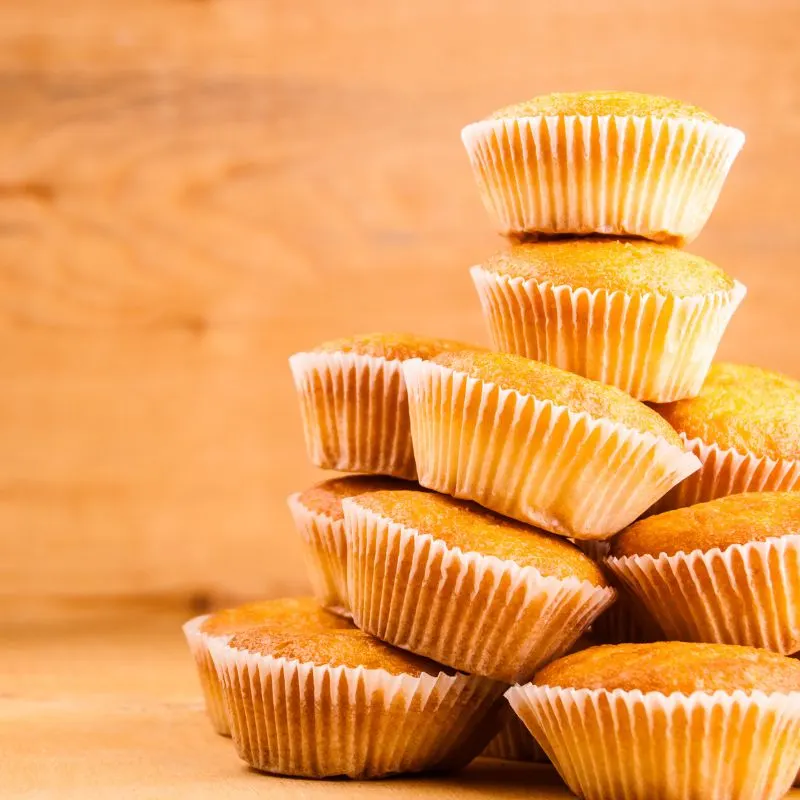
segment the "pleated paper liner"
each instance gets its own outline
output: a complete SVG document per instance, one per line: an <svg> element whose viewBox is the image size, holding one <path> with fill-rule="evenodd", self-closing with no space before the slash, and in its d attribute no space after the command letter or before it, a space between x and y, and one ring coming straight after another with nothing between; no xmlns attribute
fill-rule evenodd
<svg viewBox="0 0 800 800"><path fill-rule="evenodd" d="M202 625L210 615L203 615L191 619L183 625L183 631L191 652L195 660L205 703L206 712L215 731L223 736L230 736L230 731L220 683L208 649L209 640L213 638L224 642L228 640L228 636L211 637L201 631Z"/></svg>
<svg viewBox="0 0 800 800"><path fill-rule="evenodd" d="M688 439L684 434L680 434L686 450L695 454L701 462L701 468L678 484L650 509L650 513L659 513L712 500L719 497L747 492L786 491L800 490L800 461L756 456L750 453L742 453L734 449L723 449L714 444L709 445L698 438Z"/></svg>
<svg viewBox="0 0 800 800"><path fill-rule="evenodd" d="M558 534L579 539L605 539L631 523L673 486L699 467L698 458L661 438L608 420L599 420L555 404L471 378L465 374L427 361L415 359L404 362L413 440L420 485L459 498L469 499L502 514Z"/></svg>
<svg viewBox="0 0 800 800"><path fill-rule="evenodd" d="M416 472L409 428L407 395L400 361L349 353L323 353L307 352L292 355L290 364L300 401L308 457L315 465L324 469L392 475L403 478L416 478Z"/></svg>
<svg viewBox="0 0 800 800"><path fill-rule="evenodd" d="M504 686L494 682L461 674L447 675L396 676L379 669L322 666L263 655L214 644L211 651L230 710L230 727L239 757L258 770L278 774L320 778L341 775L357 778L369 778L398 773L461 767L481 751L496 728L497 707Z"/></svg>
<svg viewBox="0 0 800 800"><path fill-rule="evenodd" d="M349 617L349 602L347 596L346 540L343 520L334 520L325 514L312 511L300 501L300 492L289 496L287 501L303 545L307 572L315 598L322 606L335 613Z"/></svg>
<svg viewBox="0 0 800 800"><path fill-rule="evenodd" d="M545 764L550 763L546 755L523 723L509 707L503 711L501 728L481 754L483 757Z"/></svg>
<svg viewBox="0 0 800 800"><path fill-rule="evenodd" d="M716 203L725 178L745 139L741 131L711 121L624 116L539 117L487 120L467 125L461 132L484 203L502 234L592 234L633 235L681 245L694 239L705 224Z"/></svg>
<svg viewBox="0 0 800 800"><path fill-rule="evenodd" d="M698 395L727 325L747 290L737 281L733 289L683 298L655 293L637 294L561 286L499 275L475 265L471 272L495 348L503 352L519 354L621 389L637 399L658 402L667 402Z"/></svg>
<svg viewBox="0 0 800 800"><path fill-rule="evenodd" d="M800 766L800 693L772 694L757 692L670 694L578 689L528 685L509 688L507 695L512 707L535 736L572 792L587 800L622 798L629 800L732 800L777 800L789 790Z"/></svg>
<svg viewBox="0 0 800 800"><path fill-rule="evenodd" d="M645 606L671 640L749 645L787 654L800 650L800 521L798 533L726 548L658 556L642 555L606 558L606 565Z"/></svg>
<svg viewBox="0 0 800 800"><path fill-rule="evenodd" d="M542 576L536 569L446 546L444 542L391 521L358 505L357 499L343 500L348 543L348 591L355 625L380 639L462 671L509 683L527 680L538 667L567 651L598 614L614 600L615 592L609 587L599 587L575 578L562 579Z"/></svg>

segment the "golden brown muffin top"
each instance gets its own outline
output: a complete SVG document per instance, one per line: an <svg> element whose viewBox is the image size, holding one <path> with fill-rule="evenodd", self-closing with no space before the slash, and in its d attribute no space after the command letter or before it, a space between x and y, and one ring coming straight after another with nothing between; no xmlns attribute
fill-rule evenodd
<svg viewBox="0 0 800 800"><path fill-rule="evenodd" d="M406 674L416 677L425 674L436 676L440 673L455 674L455 671L427 659L391 646L357 629L294 634L276 630L268 626L238 633L228 643L230 647L270 656L323 666L363 667L367 669L382 669L394 675Z"/></svg>
<svg viewBox="0 0 800 800"><path fill-rule="evenodd" d="M322 343L310 351L316 353L326 353L339 352L385 358L389 360L404 360L414 358L430 358L441 352L471 348L471 345L451 340L425 337L403 333L372 333L341 338Z"/></svg>
<svg viewBox="0 0 800 800"><path fill-rule="evenodd" d="M352 475L322 481L299 494L298 501L310 511L315 513L324 515L335 521L343 518L342 500L357 495L373 491L396 489L407 489L418 488L416 483L383 476L363 475Z"/></svg>
<svg viewBox="0 0 800 800"><path fill-rule="evenodd" d="M657 293L682 297L707 294L734 288L734 281L711 262L674 247L647 241L597 237L589 237L582 239L555 240L518 244L509 251L496 254L483 267L488 271L496 274L560 286L632 293Z"/></svg>
<svg viewBox="0 0 800 800"><path fill-rule="evenodd" d="M608 585L603 573L594 562L568 541L528 525L499 516L473 503L430 492L394 490L373 492L356 497L353 502L359 506L393 522L413 529L441 541L449 548L458 548L465 553L474 553L511 561L521 567L533 567L543 575L561 579L574 578L587 581L596 586Z"/></svg>
<svg viewBox="0 0 800 800"><path fill-rule="evenodd" d="M718 122L718 120L702 109L684 102L664 97L639 93L602 90L603 91L556 93L541 96L505 107L491 114L487 119L513 118L543 116L652 116L659 118L688 118L710 122Z"/></svg>
<svg viewBox="0 0 800 800"><path fill-rule="evenodd" d="M201 631L206 634L220 636L234 634L258 626L268 626L277 630L285 630L310 632L334 629L346 629L354 627L350 622L324 609L311 597L277 599L250 603L235 608L227 609L212 614L201 624Z"/></svg>
<svg viewBox="0 0 800 800"><path fill-rule="evenodd" d="M765 650L742 646L677 642L658 642L645 644L603 645L580 651L553 662L540 671L533 680L534 684L573 689L597 689L670 693L754 691L786 693L800 691L800 661Z"/></svg>
<svg viewBox="0 0 800 800"><path fill-rule="evenodd" d="M800 533L800 492L764 492L732 495L642 519L625 529L612 540L611 555L618 557L641 555L658 556L662 553L673 555L679 552L689 553L695 550L707 551L716 548L724 549L735 544L764 541L769 538Z"/></svg>
<svg viewBox="0 0 800 800"><path fill-rule="evenodd" d="M680 438L674 430L653 410L617 388L603 384L540 362L517 355L464 350L459 352L441 354L430 360L435 363L466 374L470 377L527 395L565 407L576 413L586 413L594 419L604 419L621 424L635 430L654 434L677 446L681 446Z"/></svg>
<svg viewBox="0 0 800 800"><path fill-rule="evenodd" d="M717 363L712 365L702 389L697 397L653 406L677 431L685 434L688 439L698 438L708 445L714 444L723 449L734 449L743 454L751 453L758 457L792 460L800 460L800 382L778 373L753 366L724 363Z"/></svg>

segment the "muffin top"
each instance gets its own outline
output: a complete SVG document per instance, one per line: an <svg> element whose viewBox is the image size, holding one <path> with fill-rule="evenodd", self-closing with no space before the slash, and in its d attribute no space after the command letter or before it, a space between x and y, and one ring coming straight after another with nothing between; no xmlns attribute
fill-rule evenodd
<svg viewBox="0 0 800 800"><path fill-rule="evenodd" d="M696 550L708 551L714 548L724 549L733 545L761 541L774 537L800 533L800 492L765 492L736 494L642 519L621 532L612 540L611 554L616 557L647 555L658 557L661 553L673 555L679 552L689 553Z"/></svg>
<svg viewBox="0 0 800 800"><path fill-rule="evenodd" d="M596 586L608 586L607 582L602 572L593 561L568 541L535 528L497 515L473 503L430 492L417 491L389 490L368 493L352 499L353 503L386 519L442 541L449 548L458 548L465 553L476 553L514 562L521 567L533 567L542 575L561 579L574 578L587 581Z"/></svg>
<svg viewBox="0 0 800 800"><path fill-rule="evenodd" d="M658 642L645 644L603 645L580 651L553 662L541 670L533 679L534 684L573 689L596 689L650 692L671 693L754 691L786 693L800 691L800 661L765 650L742 646L677 642Z"/></svg>
<svg viewBox="0 0 800 800"><path fill-rule="evenodd" d="M496 254L483 266L487 271L500 275L560 286L632 293L655 293L680 296L701 295L734 288L734 280L711 262L680 249L648 241L597 237L556 240L518 244L509 251Z"/></svg>
<svg viewBox="0 0 800 800"><path fill-rule="evenodd" d="M415 677L425 674L436 676L443 672L455 675L455 671L422 657L393 647L351 626L349 630L292 633L265 626L237 633L228 643L230 647L270 656L322 666L381 669L395 675L411 675Z"/></svg>
<svg viewBox="0 0 800 800"><path fill-rule="evenodd" d="M556 93L541 96L505 107L491 114L487 119L494 119L545 116L653 116L659 118L688 118L710 122L718 122L718 120L705 111L693 105L665 97L632 92L605 91Z"/></svg>
<svg viewBox="0 0 800 800"><path fill-rule="evenodd" d="M603 384L540 362L516 355L464 350L459 352L443 353L431 359L435 363L466 374L473 378L524 394L565 407L576 413L586 413L594 419L604 419L624 425L634 430L654 434L677 446L681 446L680 438L672 427L654 411L617 388Z"/></svg>
<svg viewBox="0 0 800 800"><path fill-rule="evenodd" d="M324 515L335 521L343 518L342 500L357 495L372 491L396 489L410 489L418 486L412 482L383 476L363 475L351 475L322 481L299 494L297 500L311 512Z"/></svg>
<svg viewBox="0 0 800 800"><path fill-rule="evenodd" d="M708 445L714 444L723 449L734 449L743 454L751 453L758 457L792 460L800 460L800 382L783 375L753 366L724 363L717 363L712 365L698 397L653 406L673 427L689 439L698 438Z"/></svg>
<svg viewBox="0 0 800 800"><path fill-rule="evenodd" d="M402 333L372 333L336 339L320 344L311 351L315 353L326 353L339 352L385 358L389 360L404 360L412 358L430 358L439 353L470 348L474 346L451 340L425 337Z"/></svg>
<svg viewBox="0 0 800 800"><path fill-rule="evenodd" d="M353 627L350 622L321 608L312 597L301 597L299 598L287 598L250 603L234 608L223 610L210 615L202 624L200 630L204 633L216 636L230 635L258 626L267 626L272 629L310 632L337 629L348 629Z"/></svg>

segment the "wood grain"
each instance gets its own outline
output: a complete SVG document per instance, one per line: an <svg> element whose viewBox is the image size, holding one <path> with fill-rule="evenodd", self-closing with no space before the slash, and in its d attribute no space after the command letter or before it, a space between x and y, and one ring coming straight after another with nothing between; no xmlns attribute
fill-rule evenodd
<svg viewBox="0 0 800 800"><path fill-rule="evenodd" d="M671 94L700 104L749 135L708 229L694 247L745 282L751 291L724 341L721 355L800 374L796 337L800 100L800 5L790 0L640 2L547 4L411 0L397 5L243 0L144 0L139 3L80 0L66 9L56 0L11 0L0 5L0 530L0 601L14 615L40 603L55 610L94 596L106 603L152 597L180 604L218 604L228 598L299 591L306 585L283 498L320 476L307 464L285 357L295 350L349 331L396 328L486 341L467 268L500 245L479 202L459 138L460 126L504 103L554 89L617 87Z"/></svg>

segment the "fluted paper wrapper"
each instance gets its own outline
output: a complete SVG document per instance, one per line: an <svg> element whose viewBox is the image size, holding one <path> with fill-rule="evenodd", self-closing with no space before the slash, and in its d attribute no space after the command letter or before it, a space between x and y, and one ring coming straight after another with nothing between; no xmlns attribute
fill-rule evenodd
<svg viewBox="0 0 800 800"><path fill-rule="evenodd" d="M201 626L209 615L202 615L192 619L183 625L183 631L191 652L195 660L205 703L206 712L215 731L221 735L230 736L230 731L222 694L222 689L212 660L208 648L209 639L214 638L224 642L230 637L225 636L217 637L211 637L201 632Z"/></svg>
<svg viewBox="0 0 800 800"><path fill-rule="evenodd" d="M621 389L637 399L662 403L695 396L699 393L727 325L747 290L738 281L731 290L682 298L656 293L630 294L620 291L591 290L502 276L476 266L471 272L495 348L500 351L518 354Z"/></svg>
<svg viewBox="0 0 800 800"><path fill-rule="evenodd" d="M412 443L409 428L407 395L400 361L349 353L323 353L307 352L292 355L290 364L299 398L308 457L318 467L343 471L383 474L412 479L416 477Z"/></svg>
<svg viewBox="0 0 800 800"><path fill-rule="evenodd" d="M537 763L549 763L547 756L522 722L509 707L504 713L501 728L482 753L482 757Z"/></svg>
<svg viewBox="0 0 800 800"><path fill-rule="evenodd" d="M685 449L695 454L701 462L701 468L672 489L648 513L659 513L712 500L719 497L747 492L786 491L800 490L800 461L756 456L748 453L741 453L734 449L723 449L714 444L709 445L698 438L689 439L681 433Z"/></svg>
<svg viewBox="0 0 800 800"><path fill-rule="evenodd" d="M528 680L539 666L567 651L594 619L616 597L613 589L572 578L545 577L532 567L520 567L511 562L447 547L442 541L389 520L358 505L356 499L343 500L348 543L348 589L355 625L380 639L465 672L509 683Z"/></svg>
<svg viewBox="0 0 800 800"><path fill-rule="evenodd" d="M687 243L697 236L713 210L729 169L745 140L741 131L710 121L624 116L542 116L525 118L486 120L470 124L461 132L485 207L503 234L592 234L634 235L675 244Z"/></svg>
<svg viewBox="0 0 800 800"><path fill-rule="evenodd" d="M512 707L535 736L572 792L587 800L622 798L629 800L731 800L777 800L788 791L800 766L800 693L772 694L757 692L670 694L560 688L530 684L511 688L506 694Z"/></svg>
<svg viewBox="0 0 800 800"><path fill-rule="evenodd" d="M212 645L211 651L230 711L231 732L240 758L254 768L270 773L318 778L339 775L365 779L389 774L461 767L479 753L496 729L497 701L504 687L491 681L464 675L392 675L385 670L323 666L256 654L222 645Z"/></svg>
<svg viewBox="0 0 800 800"><path fill-rule="evenodd" d="M640 555L606 559L606 565L645 606L671 640L749 645L787 654L800 650L800 522L798 533L726 548L658 556Z"/></svg>
<svg viewBox="0 0 800 800"><path fill-rule="evenodd" d="M499 513L559 534L580 539L606 539L631 523L673 486L700 466L696 457L659 437L606 420L598 420L543 400L471 378L467 375L433 363L415 359L404 362L413 440L420 485L459 498L472 500Z"/></svg>
<svg viewBox="0 0 800 800"><path fill-rule="evenodd" d="M320 605L335 613L349 617L349 603L347 597L346 539L343 520L333 520L327 515L315 512L305 506L299 499L300 494L296 493L289 496L287 501L303 545L306 566L313 593Z"/></svg>

